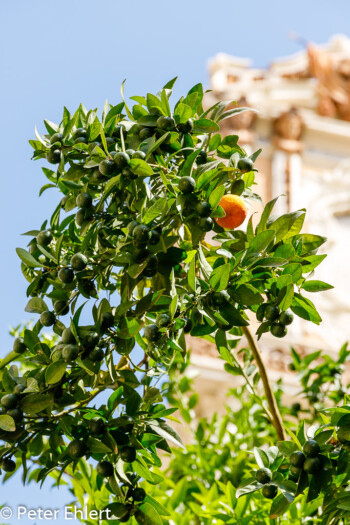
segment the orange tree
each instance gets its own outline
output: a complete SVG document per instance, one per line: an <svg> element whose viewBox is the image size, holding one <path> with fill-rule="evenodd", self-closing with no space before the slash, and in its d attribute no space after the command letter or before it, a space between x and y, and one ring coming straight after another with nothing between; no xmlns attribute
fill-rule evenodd
<svg viewBox="0 0 350 525"><path fill-rule="evenodd" d="M247 109L227 109L221 101L206 111L202 110L203 86L196 85L171 108L169 101L174 79L157 94L130 97L136 103L130 109L124 100L116 106L106 104L100 120L96 109L88 111L81 105L72 117L65 107L61 124L44 121L48 133L31 141L35 159L47 160L42 170L49 181L40 192L55 186L63 195L51 217L37 230L29 231L28 249L17 248L28 287L26 312L38 314L38 321L15 339L13 350L2 360L0 437L4 442L0 449L1 467L8 477L22 465L24 482L29 477L40 483L52 472L78 472L85 458L93 461L99 489L105 488L111 496L107 508L120 522L161 523L162 507L139 485L142 480L157 485L162 478L154 469L160 466L159 450L169 450L169 443L181 443L168 421L175 409L163 403L159 381L177 363L186 361L186 333L213 341L229 372L242 374L255 400L259 398L266 418L272 423L275 437L284 443L283 453L294 453L291 459L260 453L261 468L256 481L245 490L261 490L283 513L298 492L306 490L316 473L327 473L317 489L320 494L335 473L327 444L324 455L316 439L308 442L302 453L300 439L285 441L285 428L254 336L249 329L251 314L259 321L258 338L266 331L283 338L295 315L318 324L322 320L311 302L302 292L325 290L331 286L309 278L325 256L316 254L325 238L301 232L306 210L300 210L277 217L271 215L276 198L266 205L255 227L250 216L245 229L237 230L247 216L247 200L259 198L252 190L257 172L253 165L260 151L249 156L238 144L238 136L220 136L219 122ZM234 350L244 334L248 342L252 358L248 368L238 360ZM41 332L51 326L56 337L43 340ZM266 400L261 399L256 391L261 380ZM21 363L21 368L9 366L12 360ZM291 467L294 481L287 479Z"/></svg>

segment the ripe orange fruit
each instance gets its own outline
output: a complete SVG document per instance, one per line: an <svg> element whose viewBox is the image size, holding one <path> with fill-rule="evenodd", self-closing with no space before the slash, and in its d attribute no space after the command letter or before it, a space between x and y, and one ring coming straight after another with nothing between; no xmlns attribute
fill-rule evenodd
<svg viewBox="0 0 350 525"><path fill-rule="evenodd" d="M232 194L226 194L221 198L220 205L224 210L226 214L226 217L217 218L215 219L220 226L224 228L231 229L237 228L239 226L243 223L247 215L248 209L244 201L240 196Z"/></svg>

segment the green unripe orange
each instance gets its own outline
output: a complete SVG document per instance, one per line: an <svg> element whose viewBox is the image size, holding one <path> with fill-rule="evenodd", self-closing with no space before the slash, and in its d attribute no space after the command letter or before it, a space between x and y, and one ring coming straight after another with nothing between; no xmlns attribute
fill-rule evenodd
<svg viewBox="0 0 350 525"><path fill-rule="evenodd" d="M270 321L272 321L276 320L279 316L279 309L278 307L274 305L269 304L267 305L266 305L264 313L266 319Z"/></svg>
<svg viewBox="0 0 350 525"><path fill-rule="evenodd" d="M87 259L85 255L81 253L77 253L72 256L70 263L73 269L77 271L81 271L85 269L87 265Z"/></svg>
<svg viewBox="0 0 350 525"><path fill-rule="evenodd" d="M320 447L317 441L316 440L310 439L304 443L303 450L307 457L316 457L319 453L320 451Z"/></svg>
<svg viewBox="0 0 350 525"><path fill-rule="evenodd" d="M161 333L158 326L155 324L150 324L146 326L144 331L144 335L147 340L151 342L155 342L160 338L161 334Z"/></svg>
<svg viewBox="0 0 350 525"><path fill-rule="evenodd" d="M289 310L288 310L281 312L278 319L279 323L280 323L284 325L290 325L293 321L294 317L293 313Z"/></svg>
<svg viewBox="0 0 350 525"><path fill-rule="evenodd" d="M42 231L37 235L36 240L37 244L41 246L46 247L51 243L52 239L52 235L50 231L48 230L44 230L46 231Z"/></svg>
<svg viewBox="0 0 350 525"><path fill-rule="evenodd" d="M136 451L134 447L128 446L124 446L119 452L120 457L124 462L131 463L135 461L136 457Z"/></svg>
<svg viewBox="0 0 350 525"><path fill-rule="evenodd" d="M25 345L24 340L22 337L18 337L14 340L13 351L18 354L22 354L27 350L27 346Z"/></svg>
<svg viewBox="0 0 350 525"><path fill-rule="evenodd" d="M59 149L51 149L53 150L49 150L46 154L46 158L49 163L54 164L58 164L60 161L61 157L61 153Z"/></svg>
<svg viewBox="0 0 350 525"><path fill-rule="evenodd" d="M74 344L76 343L76 339L71 329L68 327L63 330L61 338L62 338L62 343L67 344Z"/></svg>
<svg viewBox="0 0 350 525"><path fill-rule="evenodd" d="M6 458L1 461L1 468L6 472L13 472L16 468L16 462L8 458Z"/></svg>
<svg viewBox="0 0 350 525"><path fill-rule="evenodd" d="M79 352L79 347L73 344L68 344L66 345L65 345L62 351L62 358L67 362L71 362L78 358Z"/></svg>
<svg viewBox="0 0 350 525"><path fill-rule="evenodd" d="M195 189L196 187L196 183L194 179L192 177L188 176L183 176L182 178L181 176L179 183L179 187L180 191L184 194L188 194L192 193Z"/></svg>
<svg viewBox="0 0 350 525"><path fill-rule="evenodd" d="M59 300L54 302L54 310L57 315L65 315L69 313L69 303L65 301L61 300Z"/></svg>
<svg viewBox="0 0 350 525"><path fill-rule="evenodd" d="M250 158L241 158L238 162L237 166L239 170L243 171L243 172L247 171L251 171L253 169L254 163Z"/></svg>
<svg viewBox="0 0 350 525"><path fill-rule="evenodd" d="M272 478L272 474L270 470L267 468L262 467L257 470L255 474L255 477L258 482L262 484L265 484L270 482Z"/></svg>
<svg viewBox="0 0 350 525"><path fill-rule="evenodd" d="M112 464L108 461L103 461L99 462L96 468L98 474L103 477L111 477L114 473L114 468Z"/></svg>
<svg viewBox="0 0 350 525"><path fill-rule="evenodd" d="M50 143L52 144L56 144L54 143L61 142L62 144L63 138L64 138L62 133L54 133L50 138Z"/></svg>
<svg viewBox="0 0 350 525"><path fill-rule="evenodd" d="M115 165L113 161L114 160L107 159L105 159L101 161L99 165L99 170L102 175L107 176L111 175L114 173L115 169Z"/></svg>
<svg viewBox="0 0 350 525"><path fill-rule="evenodd" d="M8 410L11 409L16 408L18 401L18 396L15 394L5 394L1 399L1 403L2 407Z"/></svg>
<svg viewBox="0 0 350 525"><path fill-rule="evenodd" d="M137 151L136 151L132 154L132 158L134 159L138 159L145 160L146 158L146 153L142 152L144 151L139 150Z"/></svg>
<svg viewBox="0 0 350 525"><path fill-rule="evenodd" d="M206 163L207 161L207 154L205 150L201 150L196 158L197 165L201 165Z"/></svg>
<svg viewBox="0 0 350 525"><path fill-rule="evenodd" d="M208 201L202 201L198 203L196 207L197 214L201 217L209 217L212 211L212 208Z"/></svg>
<svg viewBox="0 0 350 525"><path fill-rule="evenodd" d="M290 459L290 464L295 467L302 468L303 465L305 461L306 457L304 453L300 451L294 451L290 456L289 461Z"/></svg>
<svg viewBox="0 0 350 525"><path fill-rule="evenodd" d="M70 442L67 448L67 452L69 456L73 459L79 459L83 457L86 454L87 450L87 445L82 441L75 439L74 440Z"/></svg>
<svg viewBox="0 0 350 525"><path fill-rule="evenodd" d="M40 317L40 321L43 326L48 327L54 325L56 321L56 318L54 313L50 311L45 311L41 313Z"/></svg>
<svg viewBox="0 0 350 525"><path fill-rule="evenodd" d="M160 314L156 319L156 325L161 328L169 326L171 322L171 317L167 314L163 313L165 314Z"/></svg>
<svg viewBox="0 0 350 525"><path fill-rule="evenodd" d="M118 169L121 169L127 166L130 161L130 159L129 155L123 152L118 152L114 155L113 160L115 164Z"/></svg>
<svg viewBox="0 0 350 525"><path fill-rule="evenodd" d="M58 273L58 277L61 282L65 284L70 284L74 279L74 273L72 269L68 268L61 268Z"/></svg>
<svg viewBox="0 0 350 525"><path fill-rule="evenodd" d="M90 194L85 192L78 194L76 198L76 205L80 208L90 208L92 205L92 198Z"/></svg>
<svg viewBox="0 0 350 525"><path fill-rule="evenodd" d="M201 218L199 221L199 226L202 231L208 232L212 230L213 228L213 220L209 217L204 217L206 218Z"/></svg>
<svg viewBox="0 0 350 525"><path fill-rule="evenodd" d="M278 489L276 485L271 484L267 484L263 486L262 491L263 496L268 499L274 499L276 496L278 492Z"/></svg>
<svg viewBox="0 0 350 525"><path fill-rule="evenodd" d="M96 418L89 420L88 425L89 430L93 436L98 436L103 434L106 430L106 426L102 418Z"/></svg>
<svg viewBox="0 0 350 525"><path fill-rule="evenodd" d="M270 329L271 333L276 337L280 338L284 337L287 333L287 329L283 324L277 323L273 323Z"/></svg>

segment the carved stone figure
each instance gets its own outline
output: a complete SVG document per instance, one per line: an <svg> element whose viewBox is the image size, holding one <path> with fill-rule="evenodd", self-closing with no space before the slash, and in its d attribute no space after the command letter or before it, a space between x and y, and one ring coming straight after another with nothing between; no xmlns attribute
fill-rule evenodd
<svg viewBox="0 0 350 525"><path fill-rule="evenodd" d="M300 152L302 148L301 140L303 131L303 120L296 108L292 107L290 110L283 113L273 122L274 136L274 143L276 147L290 153L296 152Z"/></svg>

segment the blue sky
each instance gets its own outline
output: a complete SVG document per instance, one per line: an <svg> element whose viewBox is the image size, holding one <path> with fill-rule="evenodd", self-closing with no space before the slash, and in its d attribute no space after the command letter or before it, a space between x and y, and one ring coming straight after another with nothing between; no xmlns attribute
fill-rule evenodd
<svg viewBox="0 0 350 525"><path fill-rule="evenodd" d="M291 30L312 42L323 43L334 33L346 33L349 27L350 3L346 0L307 2L303 0L284 2L280 0L224 0L213 2L206 0L149 1L133 0L122 2L115 0L63 0L56 2L37 0L0 0L1 106L0 140L1 148L0 162L1 198L0 210L1 240L0 274L1 278L0 322L1 346L0 355L7 354L11 343L7 328L31 317L24 313L26 283L21 274L15 247L25 246L26 238L19 233L39 227L59 198L55 190L48 190L39 201L38 192L44 180L39 163L32 162L28 139L33 138L35 124L43 132L43 118L59 122L63 105L73 110L82 101L86 107L102 107L106 98L112 103L120 101L120 83L127 77L126 92L129 96L156 90L175 76L180 76L173 95L178 96L200 81L208 86L207 59L220 52L252 58L256 66L266 66L273 58L296 52L301 48L287 36ZM1 489L2 500L15 505L19 503L31 506L61 507L70 498L64 490L51 491L32 486L22 490L17 479ZM30 521L11 519L9 523L34 523Z"/></svg>

